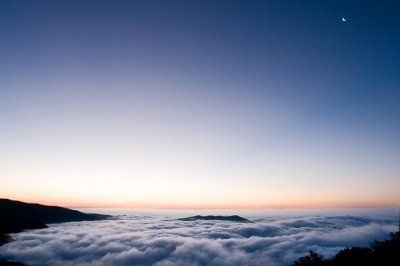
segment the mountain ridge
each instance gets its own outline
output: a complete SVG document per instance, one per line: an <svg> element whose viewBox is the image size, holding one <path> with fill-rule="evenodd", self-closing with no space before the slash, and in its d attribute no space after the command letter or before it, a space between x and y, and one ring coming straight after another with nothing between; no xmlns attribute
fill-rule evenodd
<svg viewBox="0 0 400 266"><path fill-rule="evenodd" d="M240 216L236 215L227 216L213 215L201 216L203 215L194 215L196 216L192 216L183 218L179 218L178 220L185 221L207 220L212 220L237 222L246 223L251 223L253 222L249 220Z"/></svg>
<svg viewBox="0 0 400 266"><path fill-rule="evenodd" d="M51 206L34 203L29 203L7 199L0 198L0 246L9 240L10 240L9 233L17 233L29 229L35 229L46 228L47 224L64 222L85 221L93 221L106 219L112 217L108 215L83 213L79 211L57 206Z"/></svg>

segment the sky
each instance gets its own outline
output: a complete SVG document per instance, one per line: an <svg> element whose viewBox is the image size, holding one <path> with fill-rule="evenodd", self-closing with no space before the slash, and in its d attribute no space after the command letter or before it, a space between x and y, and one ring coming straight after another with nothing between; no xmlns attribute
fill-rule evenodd
<svg viewBox="0 0 400 266"><path fill-rule="evenodd" d="M391 207L400 206L400 22L398 1L130 1L46 1L2 0L0 8L0 197L72 207L187 208L302 208Z"/></svg>

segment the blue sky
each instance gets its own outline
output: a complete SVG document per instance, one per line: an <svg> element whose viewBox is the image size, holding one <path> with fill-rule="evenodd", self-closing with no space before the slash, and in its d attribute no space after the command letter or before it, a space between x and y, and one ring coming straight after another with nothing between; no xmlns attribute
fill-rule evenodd
<svg viewBox="0 0 400 266"><path fill-rule="evenodd" d="M400 152L399 133L400 37L397 1L246 1L1 1L0 6L0 122L1 196L27 200L83 206L101 205L159 207L224 207L385 206L398 205Z"/></svg>

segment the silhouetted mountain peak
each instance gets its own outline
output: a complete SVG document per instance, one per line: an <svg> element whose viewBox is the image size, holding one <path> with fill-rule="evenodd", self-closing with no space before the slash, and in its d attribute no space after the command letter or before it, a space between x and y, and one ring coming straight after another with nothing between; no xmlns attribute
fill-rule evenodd
<svg viewBox="0 0 400 266"><path fill-rule="evenodd" d="M33 229L46 228L48 223L54 223L78 221L92 221L104 219L111 217L110 215L90 214L84 213L66 208L54 206L49 206L38 204L27 203L6 199L0 199L0 245L8 240L10 238L6 234L19 232L26 229Z"/></svg>
<svg viewBox="0 0 400 266"><path fill-rule="evenodd" d="M186 221L206 220L210 220L229 221L234 222L251 223L251 221L245 218L241 217L237 215L227 216L218 216L210 215L206 216L196 215L197 216L193 216L184 218L180 218L179 220Z"/></svg>
<svg viewBox="0 0 400 266"><path fill-rule="evenodd" d="M11 223L9 222L25 223L29 221L32 225L37 224L37 225L41 224L65 222L76 221L91 221L103 219L110 217L109 215L92 214L83 213L76 210L61 207L53 206L49 206L38 204L27 203L5 199L0 199L0 211L1 223ZM4 227L1 225L0 232L3 232ZM31 229L30 227L25 229Z"/></svg>

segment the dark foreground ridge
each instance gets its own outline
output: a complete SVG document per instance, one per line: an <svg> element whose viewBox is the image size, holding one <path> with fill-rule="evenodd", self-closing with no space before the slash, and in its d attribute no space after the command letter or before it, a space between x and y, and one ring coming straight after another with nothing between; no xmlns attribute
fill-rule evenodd
<svg viewBox="0 0 400 266"><path fill-rule="evenodd" d="M227 216L216 216L210 215L206 216L196 215L197 216L193 216L184 218L177 219L179 220L186 221L206 220L214 220L227 221L236 222L247 223L251 223L251 221L245 218L241 217L237 215Z"/></svg>
<svg viewBox="0 0 400 266"><path fill-rule="evenodd" d="M27 266L24 264L19 262L15 262L9 261L0 260L0 266Z"/></svg>
<svg viewBox="0 0 400 266"><path fill-rule="evenodd" d="M375 266L396 266L400 265L400 231L391 234L389 239L384 241L374 241L370 248L355 247L343 249L332 258L330 259L324 259L324 257L316 252L310 251L308 255L300 258L294 262L294 266L331 266L352 265Z"/></svg>
<svg viewBox="0 0 400 266"><path fill-rule="evenodd" d="M0 199L0 233L2 234L19 232L25 229L29 229L46 228L48 223L54 223L78 221L94 221L108 218L111 216L98 214L89 214L65 208L53 206L48 206L37 204L26 203L7 199Z"/></svg>
<svg viewBox="0 0 400 266"><path fill-rule="evenodd" d="M0 199L0 246L11 240L9 233L16 233L28 229L34 229L47 228L47 223L55 223L79 221L92 221L110 218L111 216L107 215L82 213L78 211L60 207L27 203L5 199ZM0 266L8 265L11 266L25 265L17 262L12 262L0 260Z"/></svg>

